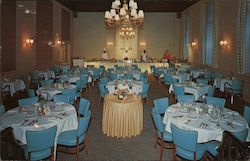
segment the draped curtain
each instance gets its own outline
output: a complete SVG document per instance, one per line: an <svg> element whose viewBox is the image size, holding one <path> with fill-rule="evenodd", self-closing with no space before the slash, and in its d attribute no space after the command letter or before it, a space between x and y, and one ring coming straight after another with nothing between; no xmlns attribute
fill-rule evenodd
<svg viewBox="0 0 250 161"><path fill-rule="evenodd" d="M189 48L190 32L190 14L188 11L185 15L184 30L184 38L183 43L184 41L183 46L183 56L184 60L188 60Z"/></svg>

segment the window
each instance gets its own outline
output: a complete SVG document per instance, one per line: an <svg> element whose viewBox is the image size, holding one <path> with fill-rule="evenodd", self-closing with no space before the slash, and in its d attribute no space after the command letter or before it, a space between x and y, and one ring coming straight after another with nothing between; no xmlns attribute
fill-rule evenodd
<svg viewBox="0 0 250 161"><path fill-rule="evenodd" d="M190 30L190 16L188 12L186 15L184 30L185 35L184 36L183 50L184 48L183 52L183 56L185 57L182 57L186 60L188 60L189 47L188 42L189 44Z"/></svg>
<svg viewBox="0 0 250 161"><path fill-rule="evenodd" d="M214 7L213 3L207 3L205 13L205 33L203 43L204 41L203 58L203 63L207 65L213 65L214 51Z"/></svg>
<svg viewBox="0 0 250 161"><path fill-rule="evenodd" d="M247 1L246 19L246 44L245 42L246 46L245 59L244 58L245 62L245 66L244 68L245 74L250 75L250 44L249 46L250 42L250 1Z"/></svg>

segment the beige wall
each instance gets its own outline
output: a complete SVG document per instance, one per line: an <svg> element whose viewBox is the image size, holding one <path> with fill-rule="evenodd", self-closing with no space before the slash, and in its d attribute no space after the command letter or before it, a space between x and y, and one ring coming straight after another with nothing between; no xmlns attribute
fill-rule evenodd
<svg viewBox="0 0 250 161"><path fill-rule="evenodd" d="M31 46L27 46L24 41L29 38L34 38L32 39L36 40L36 15L31 14L27 14L24 12L26 7L27 8L34 11L36 10L36 2L26 1L17 1L16 6L20 5L21 4L25 6L23 8L17 7L16 8L16 69L17 71L22 70L20 71L25 70L23 71L29 70L35 68L36 62L36 51L36 42Z"/></svg>
<svg viewBox="0 0 250 161"><path fill-rule="evenodd" d="M217 28L216 36L218 40L215 43L216 47L217 61L217 65L216 69L222 71L225 75L229 75L231 71L236 72L237 58L236 51L236 47L237 33L236 35L237 20L239 16L239 1L231 0L227 0L227 4L222 0L215 0L215 4L217 9L216 11L218 17L214 17L217 19L217 24L216 28ZM189 57L192 62L198 64L202 64L202 53L203 19L204 21L203 13L205 0L198 1L199 2L182 12L182 17L184 18L186 13L190 12L190 21L191 27L190 36L191 42L194 41L198 44L197 48L190 47L189 53ZM250 103L250 91L246 89L250 89L250 80L249 76L237 75L238 78L245 80L245 84L243 90L244 100ZM226 40L230 44L226 48L222 49L219 45L219 40Z"/></svg>
<svg viewBox="0 0 250 161"><path fill-rule="evenodd" d="M17 1L16 4L16 63L16 69L9 72L3 73L6 76L14 77L21 74L25 74L30 71L34 70L36 67L37 61L41 61L36 59L36 15L28 14L24 13L25 9L26 8L30 9L34 11L36 10L36 1L26 1ZM73 12L63 6L59 3L53 0L53 37L60 39L61 37L61 10L62 8L70 12L71 16L71 25L73 18ZM63 46L54 48L53 51L53 60L54 64L67 62L70 63L70 52L72 51L71 46L72 42L70 41L66 45L67 47ZM27 38L31 38L31 37L35 39L35 43L31 46L26 46L24 42ZM25 6L22 8L18 7L19 3ZM72 41L72 28L71 30L71 39ZM61 56L67 54L69 56ZM52 24L47 24L50 25ZM48 42L43 42L46 43Z"/></svg>
<svg viewBox="0 0 250 161"><path fill-rule="evenodd" d="M100 12L84 13L78 13L78 17L74 19L73 39L74 43L73 46L74 50L73 53L73 57L98 58L100 58L100 54L105 46L108 50L110 58L116 57L115 49L116 49L115 45L116 40L115 35L115 30L107 29L104 23L104 13ZM179 40L180 36L179 33L180 21L181 20L177 19L176 13L145 13L145 18L143 26L138 28L138 37L137 52L140 54L145 47L147 49L150 57L158 58L162 58L164 51L168 48L174 55L178 56L179 52ZM147 47L140 46L140 42L145 42ZM115 43L109 46L106 43L109 41Z"/></svg>

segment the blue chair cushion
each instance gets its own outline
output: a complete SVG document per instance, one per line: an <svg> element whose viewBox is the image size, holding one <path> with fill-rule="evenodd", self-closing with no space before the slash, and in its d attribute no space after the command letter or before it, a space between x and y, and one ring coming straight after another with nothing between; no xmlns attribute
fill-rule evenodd
<svg viewBox="0 0 250 161"><path fill-rule="evenodd" d="M51 149L47 149L42 151L36 152L32 152L31 155L31 160L39 160L49 157L51 154ZM26 158L28 158L28 156L27 145L24 145L25 155Z"/></svg>
<svg viewBox="0 0 250 161"><path fill-rule="evenodd" d="M177 155L181 156L182 157L185 159L190 160L194 160L194 152L188 151L176 146L176 151ZM206 151L206 144L197 144L196 156L196 160L200 160L204 155Z"/></svg>
<svg viewBox="0 0 250 161"><path fill-rule="evenodd" d="M76 146L77 130L69 130L71 131L66 131L59 135L58 140L58 142L57 143L61 145L70 146ZM79 138L79 144L83 143L84 137L85 139L85 134Z"/></svg>
<svg viewBox="0 0 250 161"><path fill-rule="evenodd" d="M220 144L220 142L218 141L211 141L207 143L206 142L206 146L207 150L211 155L216 156L218 153L217 149Z"/></svg>

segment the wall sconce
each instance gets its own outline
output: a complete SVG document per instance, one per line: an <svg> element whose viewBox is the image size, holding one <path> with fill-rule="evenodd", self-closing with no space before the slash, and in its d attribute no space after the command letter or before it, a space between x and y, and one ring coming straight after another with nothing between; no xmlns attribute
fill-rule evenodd
<svg viewBox="0 0 250 161"><path fill-rule="evenodd" d="M218 43L220 44L221 48L225 48L228 44L228 43L226 40L222 40Z"/></svg>
<svg viewBox="0 0 250 161"><path fill-rule="evenodd" d="M65 42L60 40L58 40L54 42L52 41L48 41L48 45L52 47L63 45L65 44Z"/></svg>
<svg viewBox="0 0 250 161"><path fill-rule="evenodd" d="M27 46L32 46L34 44L35 40L33 38L29 38L25 40L26 47Z"/></svg>
<svg viewBox="0 0 250 161"><path fill-rule="evenodd" d="M146 46L146 43L144 42L140 42L140 46Z"/></svg>
<svg viewBox="0 0 250 161"><path fill-rule="evenodd" d="M107 45L113 45L113 42L107 42Z"/></svg>
<svg viewBox="0 0 250 161"><path fill-rule="evenodd" d="M197 48L198 44L195 42L191 42L191 46L194 48Z"/></svg>

